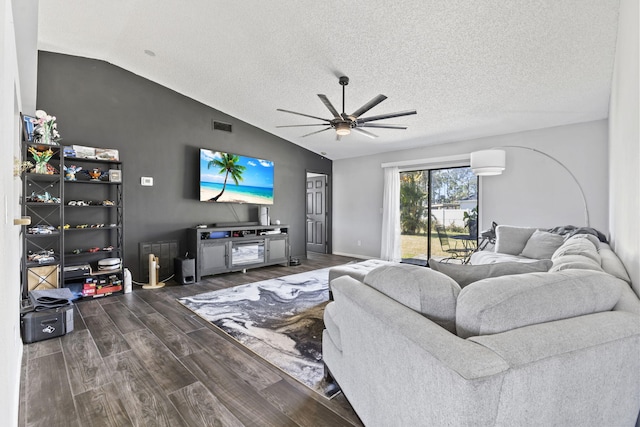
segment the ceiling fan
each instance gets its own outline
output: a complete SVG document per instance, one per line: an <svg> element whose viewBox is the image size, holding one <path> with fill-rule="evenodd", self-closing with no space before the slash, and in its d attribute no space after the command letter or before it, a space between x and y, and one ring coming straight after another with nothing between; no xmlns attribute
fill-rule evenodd
<svg viewBox="0 0 640 427"><path fill-rule="evenodd" d="M336 131L338 141L343 136L350 134L352 130L371 138L376 138L377 135L362 128L407 129L406 126L387 124L378 124L370 122L391 118L417 114L416 110L410 110L361 118L360 116L368 111L386 99L387 97L381 94L375 97L350 115L345 114L345 88L349 82L349 78L342 75L339 79L339 83L342 87L342 113L339 113L329 100L326 95L318 94L318 96L331 113L334 119L326 119L319 117L283 109L276 109L280 111L320 120L325 123L294 125L277 126L276 128L318 126L327 126L320 130L309 133L301 136L305 137L332 129Z"/></svg>

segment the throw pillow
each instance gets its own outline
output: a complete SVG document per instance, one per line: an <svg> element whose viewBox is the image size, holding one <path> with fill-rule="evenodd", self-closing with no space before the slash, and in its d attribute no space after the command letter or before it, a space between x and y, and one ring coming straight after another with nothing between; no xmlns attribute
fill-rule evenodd
<svg viewBox="0 0 640 427"><path fill-rule="evenodd" d="M547 272L553 263L549 260L541 260L533 262L508 262L479 265L465 265L441 262L430 260L429 265L432 269L440 272L450 277L454 280L463 288L471 283L487 278L536 272Z"/></svg>
<svg viewBox="0 0 640 427"><path fill-rule="evenodd" d="M521 254L520 255L530 258L539 259L550 259L556 250L563 244L564 240L563 236L540 230L536 230L531 236L527 242Z"/></svg>
<svg viewBox="0 0 640 427"><path fill-rule="evenodd" d="M495 252L513 255L520 255L528 240L537 228L511 226L505 225L498 225L496 228L496 239Z"/></svg>

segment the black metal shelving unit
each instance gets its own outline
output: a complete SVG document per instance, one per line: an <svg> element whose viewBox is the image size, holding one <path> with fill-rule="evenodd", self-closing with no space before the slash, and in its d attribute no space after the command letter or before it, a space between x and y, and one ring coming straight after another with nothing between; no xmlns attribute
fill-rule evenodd
<svg viewBox="0 0 640 427"><path fill-rule="evenodd" d="M65 189L63 205L64 263L65 270L74 268L80 265L90 265L90 277L111 282L110 278L115 276L119 284L117 292L121 292L123 275L122 265L116 270L101 271L98 266L98 261L107 258L117 258L124 259L124 194L121 179L117 182L110 181L108 171L116 171L122 179L123 169L121 161L73 157L64 157L64 161L67 166L80 166L83 170L76 174L76 180L63 179L63 185ZM77 294L85 279L70 272L63 271L63 279L64 285L71 288ZM91 179L84 171L98 171L100 177ZM90 296L101 296L106 294L96 294Z"/></svg>
<svg viewBox="0 0 640 427"><path fill-rule="evenodd" d="M42 152L50 148L54 154L48 162L52 168L51 173L38 173L26 172L22 174L23 182L22 215L31 217L31 224L25 227L22 233L23 237L22 254L23 265L22 272L23 285L21 291L23 298L27 298L29 289L40 286L49 287L59 286L62 282L61 273L64 260L64 235L60 231L60 227L63 222L63 214L62 201L64 197L64 188L61 171L65 167L60 145L47 145L31 142L23 142L23 159L33 161L33 157L29 151L30 147Z"/></svg>
<svg viewBox="0 0 640 427"><path fill-rule="evenodd" d="M40 151L50 148L55 153L48 163L55 169L55 173L45 174L28 172L23 174L23 192L22 209L23 215L31 217L31 224L23 228L23 276L22 297L26 298L29 290L38 286L40 276L42 287L69 287L78 296L82 296L83 286L88 276L100 283L118 283L121 287L114 292L119 292L122 287L123 272L122 267L112 270L99 270L98 261L107 258L124 259L124 196L122 180L123 169L121 161L92 158L65 157L62 146L24 142L23 147L23 159L33 161L33 157L28 151L30 146ZM73 165L83 168L73 179L65 173L65 168ZM89 266L89 270L83 269L84 275L80 275L73 269L78 266ZM112 182L109 171L116 171L120 179ZM91 179L87 170L96 171L99 177ZM85 296L103 296L113 292L106 293ZM34 259L33 254L40 254L39 260Z"/></svg>

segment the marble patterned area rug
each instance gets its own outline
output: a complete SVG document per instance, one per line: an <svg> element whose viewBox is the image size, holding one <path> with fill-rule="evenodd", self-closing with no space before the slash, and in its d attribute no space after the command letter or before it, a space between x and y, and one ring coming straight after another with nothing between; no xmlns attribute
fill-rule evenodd
<svg viewBox="0 0 640 427"><path fill-rule="evenodd" d="M336 384L324 380L324 372L322 358L322 332L324 328L323 317L324 308L328 302L328 268L326 268L248 284L178 299L179 302L232 337L240 343L324 397L331 398L341 391Z"/></svg>

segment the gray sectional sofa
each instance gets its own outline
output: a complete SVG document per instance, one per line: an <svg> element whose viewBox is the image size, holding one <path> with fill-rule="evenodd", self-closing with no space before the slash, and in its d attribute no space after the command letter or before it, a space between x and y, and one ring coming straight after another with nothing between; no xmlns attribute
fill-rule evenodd
<svg viewBox="0 0 640 427"><path fill-rule="evenodd" d="M486 276L461 285L449 274L413 265L385 264L372 270L361 281L347 275L335 278L330 282L334 299L325 309L323 343L323 357L329 372L336 380L366 426L635 426L640 412L640 301L631 288L622 264L609 247L595 239L579 235L562 239L550 255L544 265L520 272L514 267L541 261L521 254L535 233L534 228L519 249L513 245L508 256L530 259L511 260L499 267L497 262L468 266ZM543 253L544 245L533 244L524 254ZM498 235L497 250L509 246ZM466 281L474 274L468 268L463 275Z"/></svg>

